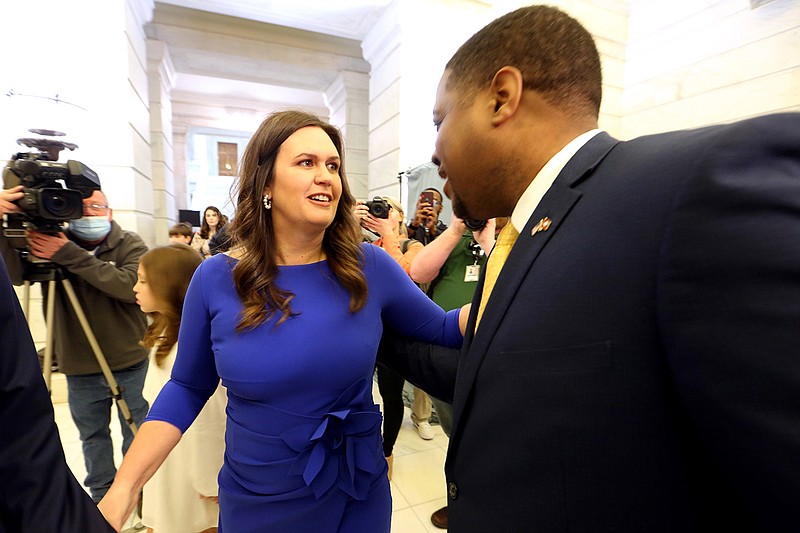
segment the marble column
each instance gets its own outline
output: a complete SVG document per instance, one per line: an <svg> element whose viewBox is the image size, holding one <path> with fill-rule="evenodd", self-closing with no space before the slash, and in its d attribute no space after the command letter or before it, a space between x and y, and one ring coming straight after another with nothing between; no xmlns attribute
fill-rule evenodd
<svg viewBox="0 0 800 533"><path fill-rule="evenodd" d="M160 41L149 39L147 43L147 65L149 88L150 126L152 174L153 222L155 233L155 244L164 244L168 243L168 229L177 221L177 213L175 195L175 177L174 173L175 161L173 145L171 90L174 85L175 72L166 44Z"/></svg>
<svg viewBox="0 0 800 533"><path fill-rule="evenodd" d="M368 126L368 109L369 75L364 73L343 70L325 91L325 101L330 111L330 122L340 128L344 135L345 141L345 159L348 181L352 192L356 198L365 199L368 193L368 139L369 135Z"/></svg>

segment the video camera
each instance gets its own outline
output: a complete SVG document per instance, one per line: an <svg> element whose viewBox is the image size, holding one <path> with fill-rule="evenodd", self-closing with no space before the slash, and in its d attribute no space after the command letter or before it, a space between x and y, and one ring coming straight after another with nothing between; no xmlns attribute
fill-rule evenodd
<svg viewBox="0 0 800 533"><path fill-rule="evenodd" d="M64 148L78 148L74 144L50 139L34 138L18 139L18 143L41 150L36 152L21 152L13 155L3 172L4 188L8 189L23 184L23 197L16 202L21 211L8 216L24 218L25 227L45 232L60 231L62 223L83 217L83 199L92 195L94 191L100 189L100 180L95 172L79 161L70 160L65 163L57 162L59 151ZM46 130L30 130L35 133L62 134Z"/></svg>
<svg viewBox="0 0 800 533"><path fill-rule="evenodd" d="M4 233L13 247L19 250L27 250L26 230L31 229L46 233L56 233L62 231L62 223L83 217L83 199L91 196L95 190L100 189L100 180L95 172L79 161L70 160L65 163L57 162L59 152L64 148L75 149L78 145L58 140L43 138L21 138L17 143L39 150L32 152L21 152L13 155L3 171L3 188L7 189L22 185L23 196L16 203L22 212L7 214L7 222ZM37 129L28 131L39 134L55 136L65 135L59 132Z"/></svg>

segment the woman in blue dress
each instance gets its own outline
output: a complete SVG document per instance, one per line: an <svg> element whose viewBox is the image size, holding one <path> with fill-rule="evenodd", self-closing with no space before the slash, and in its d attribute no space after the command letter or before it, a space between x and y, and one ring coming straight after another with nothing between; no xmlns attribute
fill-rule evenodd
<svg viewBox="0 0 800 533"><path fill-rule="evenodd" d="M459 346L468 313L444 312L413 284L401 267L383 250L361 243L360 228L351 211L355 201L348 187L343 166L343 142L339 130L314 116L297 110L271 114L256 131L243 155L237 209L232 228L235 243L230 252L211 257L198 268L187 293L179 341L179 349L171 378L152 407L100 508L118 530L135 506L139 490L173 448L222 379L228 391L225 461L219 475L220 531L229 533L270 532L389 532L391 517L391 498L381 443L381 414L372 397L372 375L383 322L413 338L450 346Z"/></svg>

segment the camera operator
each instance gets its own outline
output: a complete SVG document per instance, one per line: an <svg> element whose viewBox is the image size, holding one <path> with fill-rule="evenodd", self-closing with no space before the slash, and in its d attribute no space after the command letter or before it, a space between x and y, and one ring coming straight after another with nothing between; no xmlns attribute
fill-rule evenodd
<svg viewBox="0 0 800 533"><path fill-rule="evenodd" d="M433 241L436 237L448 228L439 218L442 208L442 194L436 188L426 188L420 195L417 201L414 219L408 224L407 228L409 237L417 240L426 245Z"/></svg>
<svg viewBox="0 0 800 533"><path fill-rule="evenodd" d="M139 258L148 250L143 240L133 232L123 231L113 218L106 196L98 189L83 200L83 218L70 221L67 231L53 234L28 230L29 251L37 257L53 264L72 285L88 322L109 365L137 426L143 422L149 407L141 394L147 368L148 351L139 343L146 327L146 318L137 305L132 288L136 282ZM111 391L108 385L62 284L57 283L54 298L54 320L47 326L53 328L54 352L59 354L59 368L67 377L69 406L74 421L79 431L88 475L84 481L96 503L100 500L112 483L116 472L109 426L112 401ZM25 261L4 236L0 233L0 249L13 283L19 285L24 281ZM0 216L21 211L15 203L22 197L22 186L4 190L0 195ZM127 451L133 437L130 427L119 412L123 435L123 454ZM41 283L44 302L48 300L48 285Z"/></svg>

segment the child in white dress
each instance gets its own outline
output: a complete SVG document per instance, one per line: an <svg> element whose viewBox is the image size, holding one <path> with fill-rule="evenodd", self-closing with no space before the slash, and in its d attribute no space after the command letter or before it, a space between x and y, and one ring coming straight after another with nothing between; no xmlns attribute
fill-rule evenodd
<svg viewBox="0 0 800 533"><path fill-rule="evenodd" d="M176 448L144 487L142 522L151 533L216 532L218 520L217 476L223 461L226 399L224 387L220 386L200 413L194 424L187 430ZM202 261L202 257L191 247L180 243L152 249L141 258L138 270L138 282L133 288L142 311L151 315L153 321L146 332L143 344L151 349L149 366L143 393L151 405L162 388L169 379L177 350L177 339L185 293L195 269Z"/></svg>

